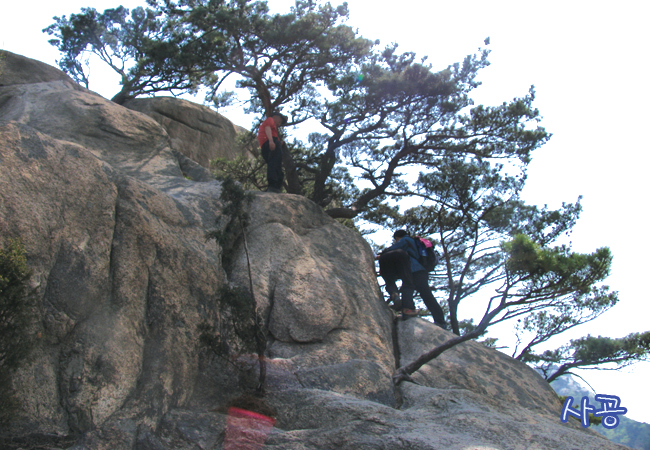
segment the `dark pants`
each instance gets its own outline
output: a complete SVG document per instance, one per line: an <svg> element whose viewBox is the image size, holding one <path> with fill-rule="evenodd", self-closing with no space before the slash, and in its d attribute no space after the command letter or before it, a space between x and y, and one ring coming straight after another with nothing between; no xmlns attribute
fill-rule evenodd
<svg viewBox="0 0 650 450"><path fill-rule="evenodd" d="M397 280L402 280L402 292L408 286L411 290L414 286L411 274L410 265L410 258L407 252L401 249L381 253L379 260L380 274L384 280L386 289L389 295L399 292L396 283Z"/></svg>
<svg viewBox="0 0 650 450"><path fill-rule="evenodd" d="M446 324L444 312L433 295L429 283L429 274L425 271L412 272L412 276L414 289L409 287L403 288L402 297L402 307L408 309L415 309L413 298L414 291L417 290L421 297L425 305L432 315L435 323L441 325Z"/></svg>
<svg viewBox="0 0 650 450"><path fill-rule="evenodd" d="M265 142L261 148L262 157L267 164L267 180L269 189L280 191L283 185L284 177L282 158L282 148L278 138L274 137L273 139L275 144L275 150L270 150L269 145L269 141Z"/></svg>

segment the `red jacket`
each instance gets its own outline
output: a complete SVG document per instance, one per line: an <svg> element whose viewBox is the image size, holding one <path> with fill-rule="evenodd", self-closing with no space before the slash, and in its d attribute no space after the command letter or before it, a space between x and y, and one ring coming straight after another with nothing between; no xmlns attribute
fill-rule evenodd
<svg viewBox="0 0 650 450"><path fill-rule="evenodd" d="M272 137L278 138L278 131L273 117L268 117L270 118L265 119L261 125L258 131L258 141L261 148L268 139L266 135L265 129L267 126L271 128Z"/></svg>

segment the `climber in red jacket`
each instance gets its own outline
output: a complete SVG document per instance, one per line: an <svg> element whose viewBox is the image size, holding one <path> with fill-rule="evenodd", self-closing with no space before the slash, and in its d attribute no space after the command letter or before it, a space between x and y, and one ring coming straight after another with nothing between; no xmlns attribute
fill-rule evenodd
<svg viewBox="0 0 650 450"><path fill-rule="evenodd" d="M271 116L266 119L261 125L258 132L258 141L261 148L262 156L267 164L267 172L268 192L281 192L284 176L282 165L282 141L279 139L277 127L287 124L287 117L278 112L274 112Z"/></svg>

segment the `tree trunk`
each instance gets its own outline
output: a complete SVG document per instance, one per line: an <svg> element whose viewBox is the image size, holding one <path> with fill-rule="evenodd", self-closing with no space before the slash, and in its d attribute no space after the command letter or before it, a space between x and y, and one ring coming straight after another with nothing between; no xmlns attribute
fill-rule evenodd
<svg viewBox="0 0 650 450"><path fill-rule="evenodd" d="M121 91L112 98L111 101L119 105L123 105L126 101L134 98L134 96L129 94L128 90L124 89Z"/></svg>
<svg viewBox="0 0 650 450"><path fill-rule="evenodd" d="M484 332L475 330L473 332L460 336L455 337L447 341L422 355L412 362L397 369L396 373L392 377L394 384L397 385L402 381L413 381L410 376L413 373L424 365L437 357L445 351L457 345L469 340L479 337Z"/></svg>
<svg viewBox="0 0 650 450"><path fill-rule="evenodd" d="M282 147L282 152L283 166L285 170L285 175L287 186L287 192L291 194L303 195L302 186L300 182L296 165L290 152L285 142L283 140Z"/></svg>
<svg viewBox="0 0 650 450"><path fill-rule="evenodd" d="M484 334L493 318L503 310L504 306L502 305L491 312L486 313L481 321L478 325L472 332L450 339L442 344L423 354L414 361L397 369L392 378L395 385L397 385L402 381L413 381L410 376L413 373L418 370L425 364L434 359L447 350L466 341L477 338Z"/></svg>

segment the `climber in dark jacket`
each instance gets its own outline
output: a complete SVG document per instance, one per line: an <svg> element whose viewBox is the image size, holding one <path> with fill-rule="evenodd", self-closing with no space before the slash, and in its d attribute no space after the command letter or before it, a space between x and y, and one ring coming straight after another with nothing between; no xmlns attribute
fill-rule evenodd
<svg viewBox="0 0 650 450"><path fill-rule="evenodd" d="M429 283L428 271L420 264L418 251L415 241L408 234L405 230L398 230L394 234L395 243L383 251L385 253L400 249L405 251L409 254L412 284L402 286L402 316L407 317L417 315L413 298L414 291L417 290L427 308L431 313L435 324L445 329L449 328L446 322L443 311L433 295Z"/></svg>
<svg viewBox="0 0 650 450"><path fill-rule="evenodd" d="M397 280L402 280L402 292L407 288L414 289L410 264L410 256L404 249L397 249L390 251L384 251L378 256L380 273L385 282L385 288L390 297L389 302L393 302L391 307L397 311L402 311L402 301L400 297L399 289L396 284Z"/></svg>

